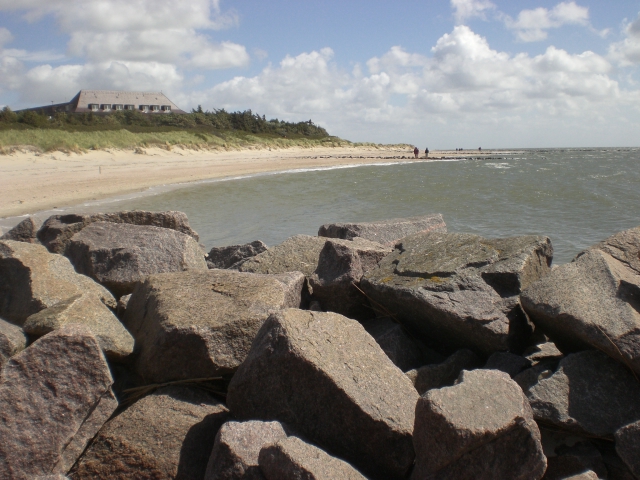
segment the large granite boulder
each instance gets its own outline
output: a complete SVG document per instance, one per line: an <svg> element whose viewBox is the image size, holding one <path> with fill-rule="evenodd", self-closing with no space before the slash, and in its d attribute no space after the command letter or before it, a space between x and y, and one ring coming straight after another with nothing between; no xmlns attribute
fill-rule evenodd
<svg viewBox="0 0 640 480"><path fill-rule="evenodd" d="M29 347L9 360L0 372L0 457L0 478L30 480L39 475L66 473L82 453L88 443L116 409L118 404L110 388L113 382L108 366L97 341L87 328L76 325L68 325L38 340Z"/></svg>
<svg viewBox="0 0 640 480"><path fill-rule="evenodd" d="M640 478L640 421L637 421L624 426L615 432L615 447L618 454L636 478Z"/></svg>
<svg viewBox="0 0 640 480"><path fill-rule="evenodd" d="M278 441L279 442L263 447L259 455L259 465L267 480L297 480L301 479L310 480L367 480L360 473L347 463L337 458L331 456L319 448L305 442L294 436Z"/></svg>
<svg viewBox="0 0 640 480"><path fill-rule="evenodd" d="M323 237L351 240L355 238L361 238L379 243L392 245L401 238L418 233L438 232L446 233L447 229L446 225L441 214L435 214L431 215L403 218L390 219L373 222L353 223L339 223L322 225L319 229L318 236Z"/></svg>
<svg viewBox="0 0 640 480"><path fill-rule="evenodd" d="M518 296L522 289L549 272L552 255L551 243L547 237L527 236L498 239L487 239L474 235L461 234L429 233L410 236L399 241L394 252L384 257L377 266L364 274L360 286L374 303L393 313L404 326L434 348L450 352L460 348L467 348L488 355L496 351L518 351L524 348L532 330L518 303Z"/></svg>
<svg viewBox="0 0 640 480"><path fill-rule="evenodd" d="M411 440L415 405L418 395L408 379L389 359L359 323L338 314L289 309L271 315L260 329L249 354L232 379L228 389L227 404L236 418L244 419L279 420L330 453L346 460L373 478L397 479L406 477L414 458Z"/></svg>
<svg viewBox="0 0 640 480"><path fill-rule="evenodd" d="M383 257L392 252L392 248L373 242L358 238L351 240L327 240L319 255L318 265L309 282L315 300L319 301L324 310L339 313L353 319L364 320L375 316L375 311L358 287L364 273L376 266Z"/></svg>
<svg viewBox="0 0 640 480"><path fill-rule="evenodd" d="M461 349L456 352L443 361L439 363L428 364L406 372L407 377L411 380L419 394L422 395L429 390L453 385L463 370L471 370L480 367L481 361L479 357L471 351L467 349Z"/></svg>
<svg viewBox="0 0 640 480"><path fill-rule="evenodd" d="M42 227L42 222L39 218L30 216L23 220L5 234L0 236L0 240L11 240L29 243L38 243L37 236L37 231Z"/></svg>
<svg viewBox="0 0 640 480"><path fill-rule="evenodd" d="M280 422L265 422L253 420L245 422L237 422L233 421L225 423L218 431L208 464L204 480L265 480L258 462L261 449L266 445L272 444L288 437Z"/></svg>
<svg viewBox="0 0 640 480"><path fill-rule="evenodd" d="M311 276L318 266L319 255L326 242L325 238L316 237L305 235L296 235L287 239L280 244L270 248L266 251L248 259L240 265L238 269L243 272L248 272L266 274L277 274L295 271L299 271L303 273L307 276Z"/></svg>
<svg viewBox="0 0 640 480"><path fill-rule="evenodd" d="M268 250L267 244L259 240L241 245L233 245L221 247L213 247L208 254L207 259L207 264L209 268L215 268L222 269L233 268L238 263L255 256Z"/></svg>
<svg viewBox="0 0 640 480"><path fill-rule="evenodd" d="M40 337L71 323L81 324L87 327L95 336L106 357L110 360L119 361L124 359L134 351L134 339L112 312L94 294L84 294L69 298L28 317L23 327L26 333L36 338Z"/></svg>
<svg viewBox="0 0 640 480"><path fill-rule="evenodd" d="M160 389L136 402L104 425L70 473L72 480L87 479L128 478L179 479L202 479L204 475L216 434L221 425L229 419L229 412L225 406L203 390L190 387L171 386Z"/></svg>
<svg viewBox="0 0 640 480"><path fill-rule="evenodd" d="M122 211L122 212L87 214L77 214L55 215L46 220L37 234L38 240L53 253L64 254L69 241L73 236L91 223L98 222L123 223L137 225L147 225L170 229L189 235L197 241L199 240L197 233L191 229L186 214L175 211L158 212L138 211Z"/></svg>
<svg viewBox="0 0 640 480"><path fill-rule="evenodd" d="M27 342L27 338L21 328L6 321L0 318L0 369L9 358L23 350L26 346Z"/></svg>
<svg viewBox="0 0 640 480"><path fill-rule="evenodd" d="M152 226L142 226L123 223L95 222L84 228L70 239L65 254L74 266L77 272L89 276L107 288L117 297L131 293L136 283L151 274L189 270L208 270L202 249L192 237L174 230Z"/></svg>
<svg viewBox="0 0 640 480"><path fill-rule="evenodd" d="M521 295L521 302L532 321L544 331L563 352L567 353L595 347L640 373L640 239L640 226L617 234L581 253L570 263L555 268L551 274L528 287Z"/></svg>
<svg viewBox="0 0 640 480"><path fill-rule="evenodd" d="M411 478L415 480L422 479L491 479L506 478L517 480L533 480L542 478L546 468L546 459L543 453L539 430L534 420L530 406L518 385L505 373L492 370L475 370L470 372L464 370L455 386L431 390L419 399L416 408L414 436L416 463Z"/></svg>
<svg viewBox="0 0 640 480"><path fill-rule="evenodd" d="M137 364L139 373L149 382L159 382L193 378L205 378L233 372L245 360L255 336L271 311L300 305L304 276L299 272L276 275L264 275L214 269L205 271L193 271L152 275L136 287L128 303L123 322L135 338L139 352Z"/></svg>
<svg viewBox="0 0 640 480"><path fill-rule="evenodd" d="M60 255L49 253L44 246L7 240L0 242L0 316L15 324L22 325L29 316L69 298L80 294L91 293L97 296L106 305L111 308L116 308L116 300L106 289L91 279L76 272L67 258Z"/></svg>
<svg viewBox="0 0 640 480"><path fill-rule="evenodd" d="M556 371L550 370L542 363L516 376L515 380L522 388L530 403L537 420L561 429L583 435L601 437L612 437L615 431L621 427L640 419L640 384L628 369L599 351L585 351L569 355L561 360Z"/></svg>

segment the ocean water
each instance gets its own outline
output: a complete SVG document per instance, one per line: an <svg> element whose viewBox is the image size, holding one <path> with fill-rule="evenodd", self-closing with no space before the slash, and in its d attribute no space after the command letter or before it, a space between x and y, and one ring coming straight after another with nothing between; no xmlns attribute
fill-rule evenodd
<svg viewBox="0 0 640 480"><path fill-rule="evenodd" d="M472 158L463 160L363 166L311 171L286 172L230 180L205 182L150 195L113 202L81 206L82 211L151 210L183 210L206 247L243 243L259 239L271 246L290 236L299 233L315 235L320 225L332 222L354 222L441 213L450 231L471 233L493 238L527 234L549 235L554 247L554 264L567 263L580 251L618 231L640 225L640 148L608 148L604 149L558 149L497 152L488 159Z"/></svg>

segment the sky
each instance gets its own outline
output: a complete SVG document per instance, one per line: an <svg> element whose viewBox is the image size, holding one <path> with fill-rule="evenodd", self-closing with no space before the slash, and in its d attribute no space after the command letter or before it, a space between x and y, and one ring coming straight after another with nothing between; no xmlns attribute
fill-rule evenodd
<svg viewBox="0 0 640 480"><path fill-rule="evenodd" d="M0 104L16 109L68 101L81 89L162 91L181 108L243 110L290 121L313 120L334 135L353 141L414 144L424 148L640 147L640 1L422 0L73 0L0 0Z"/></svg>

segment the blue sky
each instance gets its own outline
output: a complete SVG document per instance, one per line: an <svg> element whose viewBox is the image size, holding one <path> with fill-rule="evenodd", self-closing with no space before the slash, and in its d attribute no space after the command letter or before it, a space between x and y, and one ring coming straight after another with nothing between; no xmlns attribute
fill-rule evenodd
<svg viewBox="0 0 640 480"><path fill-rule="evenodd" d="M321 1L259 0L0 0L0 104L18 108L66 101L81 89L162 90L182 108L253 110L270 118L314 121L340 137L356 141L415 144L437 148L640 146L640 1L502 1L494 0L404 1L325 0Z"/></svg>

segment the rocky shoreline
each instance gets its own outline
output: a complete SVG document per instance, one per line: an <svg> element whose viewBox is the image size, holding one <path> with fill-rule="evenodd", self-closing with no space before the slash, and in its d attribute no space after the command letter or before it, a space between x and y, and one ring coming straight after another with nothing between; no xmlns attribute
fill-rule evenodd
<svg viewBox="0 0 640 480"><path fill-rule="evenodd" d="M260 241L205 250L183 212L132 212L83 215L55 215L42 224L31 216L0 238L0 479L289 479L640 479L640 227L620 232L578 254L572 263L552 268L553 249L549 237L528 235L497 239L448 232L442 215L320 226L318 236L296 235L270 248Z"/></svg>

